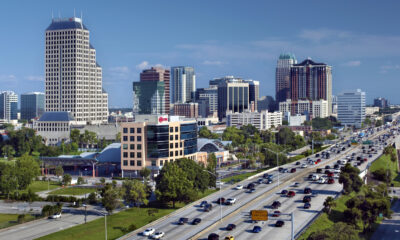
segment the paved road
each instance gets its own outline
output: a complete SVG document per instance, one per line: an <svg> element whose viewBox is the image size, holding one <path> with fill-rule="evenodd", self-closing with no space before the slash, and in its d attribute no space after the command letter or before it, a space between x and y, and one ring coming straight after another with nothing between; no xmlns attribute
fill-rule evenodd
<svg viewBox="0 0 400 240"><path fill-rule="evenodd" d="M64 209L63 207L63 212L68 211L71 213L63 213L61 219L43 219L34 221L19 225L6 229L0 230L0 239L11 240L22 240L35 239L58 231L84 223L84 212L83 208L74 210L72 209ZM96 211L104 212L101 208L88 209L87 221L91 221L98 218L103 216Z"/></svg>
<svg viewBox="0 0 400 240"><path fill-rule="evenodd" d="M372 236L370 240L387 240L400 239L400 200L397 200L395 204L391 207L394 212L392 215L392 219L384 219L375 232Z"/></svg>

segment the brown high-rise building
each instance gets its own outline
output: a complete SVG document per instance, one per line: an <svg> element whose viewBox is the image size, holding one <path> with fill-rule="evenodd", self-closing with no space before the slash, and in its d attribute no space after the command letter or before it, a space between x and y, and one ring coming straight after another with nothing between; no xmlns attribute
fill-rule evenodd
<svg viewBox="0 0 400 240"><path fill-rule="evenodd" d="M140 81L144 82L145 81L157 81L164 82L165 88L165 113L168 114L170 113L170 70L161 68L162 67L152 67L149 69L143 70L140 74Z"/></svg>
<svg viewBox="0 0 400 240"><path fill-rule="evenodd" d="M276 101L277 103L285 101L290 98L290 69L293 65L297 63L297 61L294 55L289 53L285 53L287 54L281 54L277 62L276 73Z"/></svg>
<svg viewBox="0 0 400 240"><path fill-rule="evenodd" d="M314 62L310 59L307 59L299 64L294 64L290 69L290 89L291 101L306 100L318 101L319 100L326 100L328 103L328 115L332 114L331 113L332 107L332 78L331 67L323 63L318 63Z"/></svg>

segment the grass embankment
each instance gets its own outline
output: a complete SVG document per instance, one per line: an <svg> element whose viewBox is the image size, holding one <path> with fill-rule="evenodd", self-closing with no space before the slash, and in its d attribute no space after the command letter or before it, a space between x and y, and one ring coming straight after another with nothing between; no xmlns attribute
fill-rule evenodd
<svg viewBox="0 0 400 240"><path fill-rule="evenodd" d="M115 239L120 237L168 214L186 205L182 203L177 203L175 208L132 208L112 215L107 217L107 229L108 239ZM50 240L54 239L63 240L75 239L86 240L92 240L103 239L105 235L104 218L101 218L96 220L61 231L39 238L41 240ZM217 191L211 188L203 193L200 193L198 199L202 198Z"/></svg>
<svg viewBox="0 0 400 240"><path fill-rule="evenodd" d="M11 226L19 224L18 221L18 214L0 214L0 229L2 228L6 228ZM26 216L25 214L25 222L30 221L36 218L31 215L27 214Z"/></svg>
<svg viewBox="0 0 400 240"><path fill-rule="evenodd" d="M372 172L382 168L383 169L389 169L391 173L392 178L392 182L391 183L396 187L400 187L400 175L398 172L398 162L396 161L395 162L391 161L390 156L391 155L382 155L382 156L372 163L370 168L369 171ZM396 155L396 159L397 159L397 153ZM396 150L393 151L396 152Z"/></svg>
<svg viewBox="0 0 400 240"><path fill-rule="evenodd" d="M68 188L59 189L50 192L49 195L82 195L91 193L96 191L98 189L92 188L88 188L70 187L66 187Z"/></svg>
<svg viewBox="0 0 400 240"><path fill-rule="evenodd" d="M29 187L25 190L20 191L20 193L28 192L28 189L32 189L30 190L35 193L38 192L45 191L49 189L52 190L61 186L60 183L51 181L50 182L44 181L34 181L28 186Z"/></svg>
<svg viewBox="0 0 400 240"><path fill-rule="evenodd" d="M343 195L339 197L339 198L335 200L336 206L331 210L331 214L329 216L327 213L323 212L308 228L297 240L306 240L314 232L320 231L332 227L336 223L341 221L345 223L344 212L347 208L345 204L348 200L357 195L354 191L350 195ZM383 219L378 217L377 221L374 225L372 231L365 234L362 233L363 229L363 224L360 220L358 223L358 229L360 239L368 240L373 233L376 228ZM364 186L360 192L363 193Z"/></svg>
<svg viewBox="0 0 400 240"><path fill-rule="evenodd" d="M248 172L233 176L224 178L221 179L222 182L239 182L248 178L254 175L264 171L268 170L268 168L262 168L264 169L259 169L255 171L251 172Z"/></svg>

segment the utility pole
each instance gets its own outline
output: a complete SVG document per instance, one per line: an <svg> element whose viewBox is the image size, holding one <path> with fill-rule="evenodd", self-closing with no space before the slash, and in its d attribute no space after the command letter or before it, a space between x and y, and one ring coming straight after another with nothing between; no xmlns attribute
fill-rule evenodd
<svg viewBox="0 0 400 240"><path fill-rule="evenodd" d="M294 240L294 214L292 211L291 216L291 223L292 221L291 228L291 240Z"/></svg>
<svg viewBox="0 0 400 240"><path fill-rule="evenodd" d="M276 152L271 150L267 148L263 148L266 150L271 152L272 153L276 154L276 163L277 167L279 166L278 159L279 161L278 154L280 154L284 153L286 149L284 149L284 150L280 152ZM280 184L280 172L278 169L278 188Z"/></svg>

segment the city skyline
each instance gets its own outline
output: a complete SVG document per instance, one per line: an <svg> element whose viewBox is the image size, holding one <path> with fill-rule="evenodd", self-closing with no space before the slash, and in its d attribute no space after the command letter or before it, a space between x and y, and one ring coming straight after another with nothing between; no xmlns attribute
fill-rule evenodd
<svg viewBox="0 0 400 240"><path fill-rule="evenodd" d="M276 62L281 53L288 52L295 54L299 63L308 57L318 62L324 62L332 67L333 94L337 95L342 91L360 88L367 92L367 104L372 104L374 98L382 96L388 99L392 104L400 103L400 98L391 84L396 84L397 76L400 69L398 59L400 53L392 47L400 44L400 34L395 25L399 17L395 14L400 4L394 1L379 3L368 1L322 3L315 1L300 4L292 3L274 3L244 4L238 1L190 3L190 7L197 10L185 12L182 2L165 3L161 1L154 1L150 3L122 1L119 5L99 1L94 9L91 3L73 1L65 3L42 2L47 4L36 5L27 1L19 1L15 3L2 4L7 10L0 18L4 22L8 22L8 37L0 40L3 57L0 61L0 80L2 91L11 90L19 94L34 91L44 92L44 32L51 19L51 12L56 18L60 9L60 17L74 17L74 7L77 17L83 14L83 22L92 32L91 40L98 51L97 57L103 68L104 89L109 93L109 107L131 107L132 91L128 91L131 87L132 82L139 81L139 74L143 69L158 65L166 67L179 66L193 66L196 71L196 83L198 88L207 87L209 80L229 75L260 81L260 96L268 95L275 96L275 74ZM153 18L147 17L156 5L157 16ZM223 14L215 14L223 11L230 13L228 18ZM356 11L360 6L365 6L365 11ZM235 13L243 13L243 17L234 17ZM281 14L294 16L286 20ZM31 11L21 11L21 5L26 8ZM302 24L296 22L295 18L302 19ZM377 83L384 84L383 87L376 87ZM186 31L175 31L180 27ZM182 18L175 17L180 12ZM209 4L213 4L213 8L208 8ZM32 19L24 22L20 19ZM279 18L279 24L273 21Z"/></svg>

